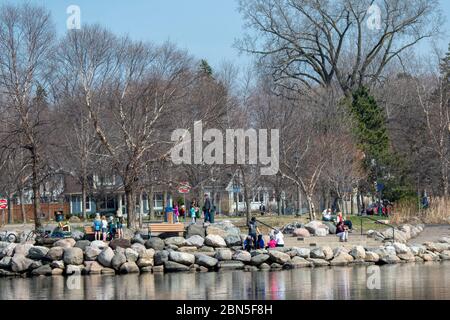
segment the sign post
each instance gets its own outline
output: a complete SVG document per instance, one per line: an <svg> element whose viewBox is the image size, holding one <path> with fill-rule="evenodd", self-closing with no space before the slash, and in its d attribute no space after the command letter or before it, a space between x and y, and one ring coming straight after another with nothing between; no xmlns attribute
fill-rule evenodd
<svg viewBox="0 0 450 320"><path fill-rule="evenodd" d="M8 209L8 200L6 199L0 199L0 209L2 209L2 224L6 224L5 221L5 209Z"/></svg>
<svg viewBox="0 0 450 320"><path fill-rule="evenodd" d="M185 207L184 220L186 223L188 211L186 205L186 194L190 192L191 188L190 184L187 182L180 182L178 186L178 192L182 194L183 194L184 204Z"/></svg>

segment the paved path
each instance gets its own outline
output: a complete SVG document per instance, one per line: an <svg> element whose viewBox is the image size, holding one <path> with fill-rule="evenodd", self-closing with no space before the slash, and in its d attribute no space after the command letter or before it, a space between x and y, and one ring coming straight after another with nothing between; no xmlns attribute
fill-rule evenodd
<svg viewBox="0 0 450 320"><path fill-rule="evenodd" d="M438 242L439 239L445 236L446 237L450 237L450 225L426 225L423 231L416 237L408 241L408 243L414 243L421 244L428 241L433 242Z"/></svg>

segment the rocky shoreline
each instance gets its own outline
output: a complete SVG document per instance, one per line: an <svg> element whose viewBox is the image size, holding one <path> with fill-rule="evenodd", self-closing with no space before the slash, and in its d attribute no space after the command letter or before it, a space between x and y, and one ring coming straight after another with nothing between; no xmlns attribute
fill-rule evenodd
<svg viewBox="0 0 450 320"><path fill-rule="evenodd" d="M386 242L375 248L365 248L361 245L350 248L340 247L332 248L327 246L306 248L294 247L255 250L251 252L243 251L241 245L243 236L238 228L227 222L206 226L193 225L188 228L186 237L172 237L164 239L154 237L146 241L138 236L128 240L114 240L108 244L101 241L95 241L67 239L58 240L49 247L28 243L13 244L0 241L0 276L9 277L48 276L83 274L81 275L100 274L111 275L120 274L154 272L209 272L227 270L242 270L246 271L273 270L313 267L354 265L387 264L450 260L450 238L443 238L437 243L428 242L420 245L408 245L400 241L411 237L411 230L415 235L423 230L424 226L402 226L399 234L402 239L396 239L392 242Z"/></svg>

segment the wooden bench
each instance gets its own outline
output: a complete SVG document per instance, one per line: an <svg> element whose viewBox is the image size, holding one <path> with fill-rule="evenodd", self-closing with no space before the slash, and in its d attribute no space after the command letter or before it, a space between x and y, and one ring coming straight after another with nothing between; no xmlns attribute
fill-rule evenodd
<svg viewBox="0 0 450 320"><path fill-rule="evenodd" d="M167 223L157 223L155 224L149 224L148 227L148 232L150 236L153 233L169 233L167 232L173 233L177 233L181 236L183 235L184 231L184 224L182 223L169 224Z"/></svg>

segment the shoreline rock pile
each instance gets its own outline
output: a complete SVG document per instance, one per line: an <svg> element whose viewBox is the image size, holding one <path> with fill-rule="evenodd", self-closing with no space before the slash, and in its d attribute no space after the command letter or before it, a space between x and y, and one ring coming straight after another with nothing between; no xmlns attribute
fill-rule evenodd
<svg viewBox="0 0 450 320"><path fill-rule="evenodd" d="M227 221L205 227L193 225L187 229L187 238L179 237L172 237L164 239L154 237L142 243L121 239L112 241L108 244L101 241L94 241L67 239L57 240L51 248L27 243L20 244L0 242L0 276L48 276L82 274L101 274L108 275L153 272L204 272L228 270L243 270L247 271L288 269L308 267L336 266L358 264L389 264L396 263L450 260L450 238L442 238L439 243L425 243L421 245L407 245L399 241L385 243L376 248L365 248L357 245L350 249L343 247L331 248L326 246L307 248L291 247L255 250L251 252L242 250L242 241L245 235L241 235L239 229Z"/></svg>

